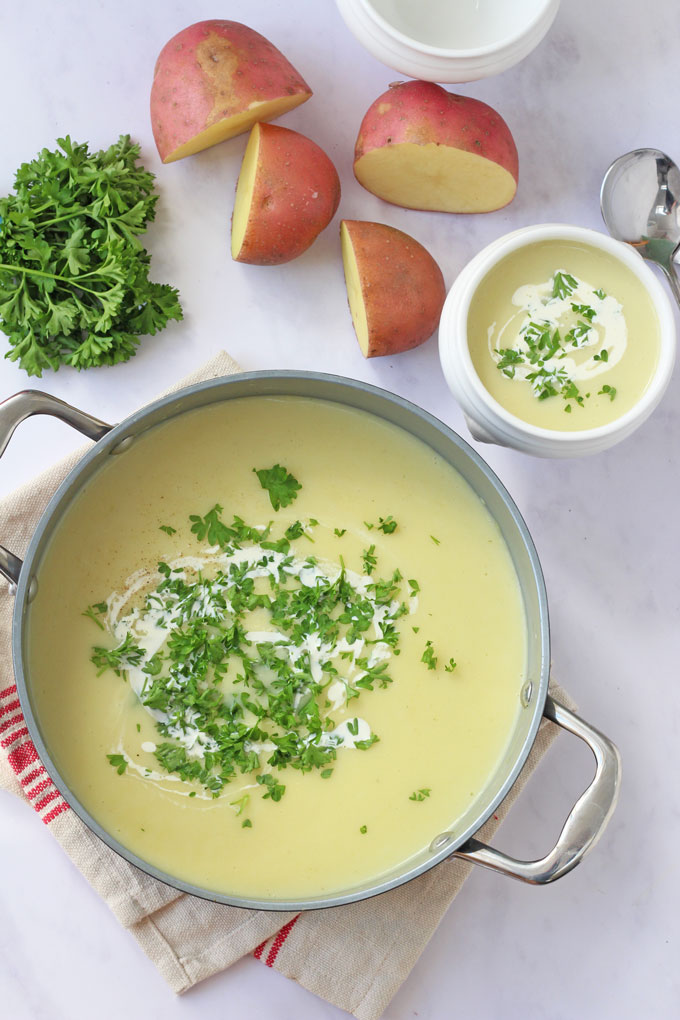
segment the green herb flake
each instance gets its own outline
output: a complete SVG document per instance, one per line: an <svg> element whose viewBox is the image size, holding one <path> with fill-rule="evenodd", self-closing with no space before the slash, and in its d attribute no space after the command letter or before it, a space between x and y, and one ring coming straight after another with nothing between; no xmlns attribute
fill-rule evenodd
<svg viewBox="0 0 680 1020"><path fill-rule="evenodd" d="M437 545L440 545L440 540L433 535L430 535L431 540Z"/></svg>
<svg viewBox="0 0 680 1020"><path fill-rule="evenodd" d="M445 671L451 673L457 668L457 664L453 657L451 657L448 663L444 667Z"/></svg>
<svg viewBox="0 0 680 1020"><path fill-rule="evenodd" d="M321 771L320 775L322 779L327 779L331 777L333 773L333 769L329 768L328 768Z"/></svg>
<svg viewBox="0 0 680 1020"><path fill-rule="evenodd" d="M366 834L368 830L367 825L362 825L359 830L361 834Z"/></svg>
<svg viewBox="0 0 680 1020"><path fill-rule="evenodd" d="M372 575L374 569L377 564L377 559L375 555L375 545L371 545L368 549L363 551L362 556L364 571L368 576Z"/></svg>
<svg viewBox="0 0 680 1020"><path fill-rule="evenodd" d="M265 787L267 792L264 795L263 799L270 799L276 802L281 800L285 792L285 785L279 784L271 773L257 775L256 779L257 783Z"/></svg>
<svg viewBox="0 0 680 1020"><path fill-rule="evenodd" d="M242 829L243 828L252 828L252 821L249 819L244 819L241 824Z"/></svg>
<svg viewBox="0 0 680 1020"><path fill-rule="evenodd" d="M430 796L431 792L431 788L422 788L415 791L410 795L408 799L415 802L422 802Z"/></svg>
<svg viewBox="0 0 680 1020"><path fill-rule="evenodd" d="M286 539L292 541L303 536L304 534L304 527L298 519L286 529L285 534Z"/></svg>
<svg viewBox="0 0 680 1020"><path fill-rule="evenodd" d="M297 497L297 493L302 487L298 480L281 465L275 464L271 469L253 469L259 480L262 488L268 491L272 507L276 511L291 504Z"/></svg>
<svg viewBox="0 0 680 1020"><path fill-rule="evenodd" d="M250 798L249 794L245 794L237 800L230 802L230 806L236 808L236 813L237 817L243 813L249 802Z"/></svg>
<svg viewBox="0 0 680 1020"><path fill-rule="evenodd" d="M106 602L100 602L90 606L84 611L82 615L91 619L92 619L99 629L103 630L105 629L104 625L99 618L102 615L107 611L108 607Z"/></svg>
<svg viewBox="0 0 680 1020"><path fill-rule="evenodd" d="M604 300L606 297L606 295L602 289L598 289L593 292L600 300Z"/></svg>
<svg viewBox="0 0 680 1020"><path fill-rule="evenodd" d="M427 665L428 669L432 670L436 669L437 663L437 658L434 653L432 642L428 640L420 661Z"/></svg>
<svg viewBox="0 0 680 1020"><path fill-rule="evenodd" d="M599 392L598 390L598 395L608 395L611 401L615 399L617 391L616 388L606 383Z"/></svg>
<svg viewBox="0 0 680 1020"><path fill-rule="evenodd" d="M106 756L109 762L116 770L119 776L126 772L128 762L124 755L120 754L107 754Z"/></svg>
<svg viewBox="0 0 680 1020"><path fill-rule="evenodd" d="M397 529L398 525L391 514L387 518L379 517L378 530L382 530L384 534L392 534Z"/></svg>
<svg viewBox="0 0 680 1020"><path fill-rule="evenodd" d="M160 525L158 529L170 536L176 533L177 529L169 525Z"/></svg>
<svg viewBox="0 0 680 1020"><path fill-rule="evenodd" d="M578 284L575 278L564 271L557 271L553 277L553 282L552 297L562 299L568 297L577 288Z"/></svg>
<svg viewBox="0 0 680 1020"><path fill-rule="evenodd" d="M334 528L334 534L339 538L341 538L345 534L347 529L342 529Z"/></svg>

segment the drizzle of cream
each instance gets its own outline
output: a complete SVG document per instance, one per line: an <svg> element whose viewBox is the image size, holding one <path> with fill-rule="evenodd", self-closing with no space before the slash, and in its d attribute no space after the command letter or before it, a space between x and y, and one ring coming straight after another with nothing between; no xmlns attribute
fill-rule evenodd
<svg viewBox="0 0 680 1020"><path fill-rule="evenodd" d="M622 359L627 346L628 332L622 305L610 295L600 298L591 284L576 277L577 287L565 298L552 297L553 281L553 277L543 283L522 285L514 293L511 300L517 310L498 328L497 322L492 323L487 333L490 356L497 362L501 360L500 349L513 349L525 355L530 350L520 331L531 322L548 325L553 329L568 330L577 320L571 306L575 304L589 305L596 313L588 331L579 341L576 350L591 349L591 357L577 360L573 357L557 355L545 360L543 366L549 371L563 369L573 381L585 381L607 372ZM526 362L516 364L513 379L526 381L528 375L535 371L536 365ZM603 361L593 358L606 348L609 360Z"/></svg>

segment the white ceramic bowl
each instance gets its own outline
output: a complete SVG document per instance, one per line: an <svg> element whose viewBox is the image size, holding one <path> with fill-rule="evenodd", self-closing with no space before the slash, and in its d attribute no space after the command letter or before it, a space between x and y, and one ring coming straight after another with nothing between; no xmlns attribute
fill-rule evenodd
<svg viewBox="0 0 680 1020"><path fill-rule="evenodd" d="M505 235L485 248L467 264L456 280L446 299L439 327L439 348L441 363L448 386L462 409L472 436L479 441L493 443L538 456L559 458L585 455L599 452L623 440L642 424L658 404L670 380L675 359L676 335L674 316L669 299L661 283L636 251L629 246L597 231L564 224L542 224L524 228ZM650 383L637 403L623 415L608 424L595 428L570 432L543 428L527 423L502 407L487 391L474 368L467 341L467 322L471 299L480 283L498 262L518 249L543 241L569 241L583 244L602 251L624 264L643 284L656 310L660 331L660 349L657 367Z"/></svg>
<svg viewBox="0 0 680 1020"><path fill-rule="evenodd" d="M545 36L556 15L561 0L418 0L335 0L340 12L350 30L371 54L388 66L410 77L440 83L466 82L495 75L513 66L530 53Z"/></svg>

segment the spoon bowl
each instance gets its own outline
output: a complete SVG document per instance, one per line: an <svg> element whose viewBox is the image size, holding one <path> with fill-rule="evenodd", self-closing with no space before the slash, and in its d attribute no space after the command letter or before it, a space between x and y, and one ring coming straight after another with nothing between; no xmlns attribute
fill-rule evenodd
<svg viewBox="0 0 680 1020"><path fill-rule="evenodd" d="M676 300L680 308L680 285L674 261L675 254L680 244L680 168L664 153L657 149L645 148L627 153L616 159L607 170L601 186L600 199L603 219L612 236L631 245L646 259L659 265L667 276Z"/></svg>

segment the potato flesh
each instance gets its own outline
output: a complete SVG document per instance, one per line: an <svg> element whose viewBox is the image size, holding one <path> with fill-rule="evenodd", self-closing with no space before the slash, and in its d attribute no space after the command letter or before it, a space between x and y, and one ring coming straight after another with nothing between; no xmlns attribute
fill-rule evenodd
<svg viewBox="0 0 680 1020"><path fill-rule="evenodd" d="M493 211L507 205L515 195L516 181L509 172L498 164L477 154L432 142L427 144L403 143L388 145L370 151L358 159L354 167L357 179L370 192L391 203L408 208L457 213L468 213Z"/></svg>
<svg viewBox="0 0 680 1020"><path fill-rule="evenodd" d="M247 229L257 172L260 134L258 130L253 130L248 140L237 184L232 221L231 248L232 259L238 260Z"/></svg>
<svg viewBox="0 0 680 1020"><path fill-rule="evenodd" d="M252 103L247 109L235 115L219 121L204 130L166 156L163 162L168 163L189 156L218 143L250 130L255 123L273 120L299 105L308 98L308 94L299 94L272 100Z"/></svg>
<svg viewBox="0 0 680 1020"><path fill-rule="evenodd" d="M363 297L360 276L356 257L349 232L346 226L342 223L341 230L342 258L349 305L354 327L359 344L364 357L368 357L369 343L369 334L367 314Z"/></svg>

